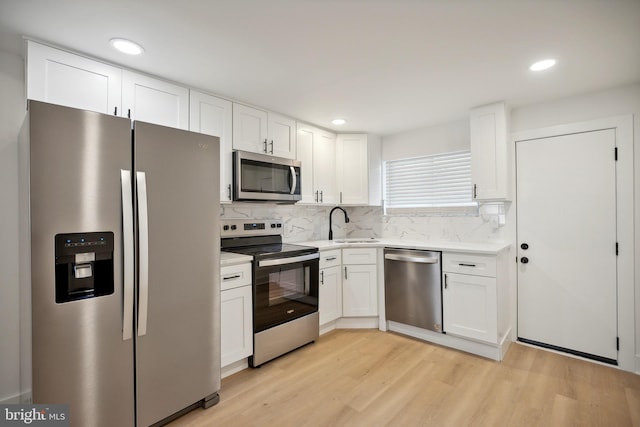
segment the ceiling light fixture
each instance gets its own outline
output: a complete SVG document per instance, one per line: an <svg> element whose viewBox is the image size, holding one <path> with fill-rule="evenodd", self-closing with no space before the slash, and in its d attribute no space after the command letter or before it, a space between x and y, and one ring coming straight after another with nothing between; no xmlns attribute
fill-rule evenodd
<svg viewBox="0 0 640 427"><path fill-rule="evenodd" d="M116 49L121 52L131 55L138 55L144 52L144 50L142 46L136 43L129 40L118 38L114 38L110 40L110 44Z"/></svg>
<svg viewBox="0 0 640 427"><path fill-rule="evenodd" d="M332 120L332 124L337 125L344 125L346 122L346 120L344 119L337 118Z"/></svg>
<svg viewBox="0 0 640 427"><path fill-rule="evenodd" d="M528 68L532 71L540 71L545 70L552 67L556 64L556 60L554 59L546 59L534 63Z"/></svg>

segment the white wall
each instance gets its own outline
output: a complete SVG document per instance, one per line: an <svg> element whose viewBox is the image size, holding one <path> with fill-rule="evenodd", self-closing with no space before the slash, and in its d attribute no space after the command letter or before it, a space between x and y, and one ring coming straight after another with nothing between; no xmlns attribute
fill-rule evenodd
<svg viewBox="0 0 640 427"><path fill-rule="evenodd" d="M0 50L0 123L0 402L11 402L19 392L19 325L18 248L18 209L17 136L25 114L23 61L20 56Z"/></svg>
<svg viewBox="0 0 640 427"><path fill-rule="evenodd" d="M417 129L388 136L383 138L382 153L382 161L423 156L453 151L466 150L470 149L469 124L469 120L465 119L434 126Z"/></svg>

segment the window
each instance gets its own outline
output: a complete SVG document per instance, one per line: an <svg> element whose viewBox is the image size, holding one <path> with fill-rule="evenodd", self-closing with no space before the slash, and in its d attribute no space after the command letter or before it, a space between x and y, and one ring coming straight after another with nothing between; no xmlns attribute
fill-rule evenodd
<svg viewBox="0 0 640 427"><path fill-rule="evenodd" d="M427 156L394 160L385 162L384 196L386 213L402 212L408 209L430 213L477 213L477 204L472 198L471 165L471 151L458 151Z"/></svg>

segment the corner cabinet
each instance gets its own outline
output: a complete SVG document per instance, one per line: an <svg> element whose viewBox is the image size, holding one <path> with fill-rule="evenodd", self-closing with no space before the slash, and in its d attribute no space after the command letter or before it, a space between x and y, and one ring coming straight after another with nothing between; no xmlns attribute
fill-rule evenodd
<svg viewBox="0 0 640 427"><path fill-rule="evenodd" d="M381 184L381 148L380 139L371 135L361 134L339 134L337 138L336 150L337 180L339 195L339 203L350 205L381 205L382 199Z"/></svg>
<svg viewBox="0 0 640 427"><path fill-rule="evenodd" d="M232 203L232 197L232 102L227 100L193 90L190 90L190 106L189 111L190 117L189 130L209 135L220 137L220 203Z"/></svg>
<svg viewBox="0 0 640 427"><path fill-rule="evenodd" d="M347 248L342 251L343 273L342 279L343 317L353 317L378 316L378 294L377 271L377 248Z"/></svg>
<svg viewBox="0 0 640 427"><path fill-rule="evenodd" d="M258 153L269 154L273 156L296 159L296 127L295 120L278 114L262 110L241 104L233 103L233 149Z"/></svg>
<svg viewBox="0 0 640 427"><path fill-rule="evenodd" d="M446 333L495 345L499 344L505 337L509 330L508 319L508 291L506 282L507 270L505 255L507 250L500 255L473 254L459 253L443 253L442 259L443 267L443 329Z"/></svg>
<svg viewBox="0 0 640 427"><path fill-rule="evenodd" d="M27 99L31 99L65 106L108 114L117 115L121 112L122 80L122 70L106 64L61 50L56 49L28 40L26 44L26 75Z"/></svg>
<svg viewBox="0 0 640 427"><path fill-rule="evenodd" d="M320 251L319 290L319 324L322 325L342 317L342 296L341 249Z"/></svg>
<svg viewBox="0 0 640 427"><path fill-rule="evenodd" d="M298 203L307 204L326 204L333 205L338 204L336 176L336 135L309 125L297 122L297 159L302 162L302 200Z"/></svg>
<svg viewBox="0 0 640 427"><path fill-rule="evenodd" d="M221 267L221 366L224 367L253 355L252 279L250 263L241 264Z"/></svg>
<svg viewBox="0 0 640 427"><path fill-rule="evenodd" d="M470 113L470 142L472 165L473 199L479 201L510 201L508 175L508 157L507 150L509 126L508 114L504 101L472 109Z"/></svg>

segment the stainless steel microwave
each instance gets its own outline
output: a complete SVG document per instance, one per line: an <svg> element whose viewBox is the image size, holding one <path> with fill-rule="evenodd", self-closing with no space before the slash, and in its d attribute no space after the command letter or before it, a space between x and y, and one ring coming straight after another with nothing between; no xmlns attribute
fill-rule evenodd
<svg viewBox="0 0 640 427"><path fill-rule="evenodd" d="M301 161L243 151L233 151L233 184L234 188L233 201L268 201L282 203L294 203L301 200Z"/></svg>

